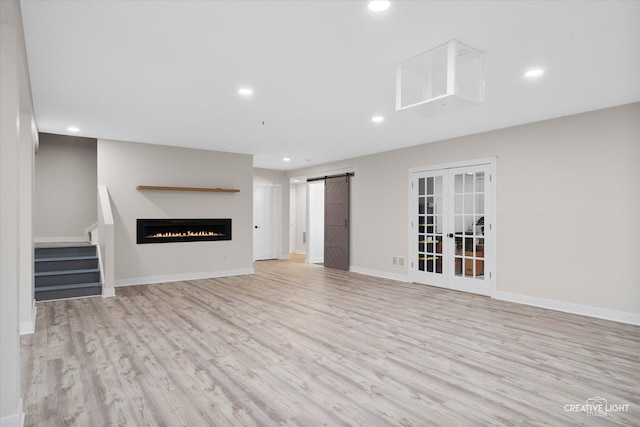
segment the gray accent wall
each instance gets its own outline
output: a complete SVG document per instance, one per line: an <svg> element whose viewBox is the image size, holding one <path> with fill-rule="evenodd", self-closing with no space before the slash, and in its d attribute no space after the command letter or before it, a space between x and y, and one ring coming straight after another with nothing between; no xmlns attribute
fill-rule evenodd
<svg viewBox="0 0 640 427"><path fill-rule="evenodd" d="M116 286L252 273L253 269L252 258L253 158L249 155L233 154L202 150L98 139L98 184L107 186L110 195L115 225L115 282ZM224 241L136 244L136 222L138 218L156 219L173 218L232 218L232 241ZM136 190L137 185L228 188L240 189L239 193L213 193L199 192Z"/></svg>
<svg viewBox="0 0 640 427"><path fill-rule="evenodd" d="M97 221L97 139L41 133L39 137L40 142L39 151L35 158L35 194L34 217L34 233L36 241L63 241L84 239L85 229Z"/></svg>
<svg viewBox="0 0 640 427"><path fill-rule="evenodd" d="M437 142L289 172L289 177L323 175L330 171L354 167L357 171L352 183L351 265L353 270L389 277L409 279L408 269L391 265L393 256L408 256L408 176L410 168L450 163L492 157L497 157L497 219L496 240L497 248L496 291L505 299L517 300L521 296L528 301L553 301L570 311L573 304L621 313L640 314L640 271L637 266L640 258L640 102L627 105Z"/></svg>

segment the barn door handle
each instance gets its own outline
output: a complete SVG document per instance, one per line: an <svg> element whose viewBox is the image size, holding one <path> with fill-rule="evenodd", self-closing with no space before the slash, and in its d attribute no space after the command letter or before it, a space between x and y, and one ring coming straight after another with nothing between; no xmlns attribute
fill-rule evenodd
<svg viewBox="0 0 640 427"><path fill-rule="evenodd" d="M454 234L453 233L449 233L447 236L450 238L453 238L454 236Z"/></svg>

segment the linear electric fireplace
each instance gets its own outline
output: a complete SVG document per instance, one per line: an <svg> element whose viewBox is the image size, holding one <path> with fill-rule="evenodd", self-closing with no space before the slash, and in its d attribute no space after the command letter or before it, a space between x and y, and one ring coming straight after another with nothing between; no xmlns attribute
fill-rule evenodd
<svg viewBox="0 0 640 427"><path fill-rule="evenodd" d="M231 219L137 219L137 244L179 242L231 240Z"/></svg>

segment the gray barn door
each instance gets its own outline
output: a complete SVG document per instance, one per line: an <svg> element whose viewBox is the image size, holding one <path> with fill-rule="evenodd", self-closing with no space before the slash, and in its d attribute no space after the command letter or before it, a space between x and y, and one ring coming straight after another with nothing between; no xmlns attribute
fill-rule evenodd
<svg viewBox="0 0 640 427"><path fill-rule="evenodd" d="M349 223L350 175L328 178L325 181L325 223L324 266L347 271L349 270Z"/></svg>

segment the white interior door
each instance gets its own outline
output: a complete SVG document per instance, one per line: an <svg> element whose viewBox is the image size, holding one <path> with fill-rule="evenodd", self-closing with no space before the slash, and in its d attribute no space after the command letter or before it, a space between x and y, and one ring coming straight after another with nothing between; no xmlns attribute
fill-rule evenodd
<svg viewBox="0 0 640 427"><path fill-rule="evenodd" d="M254 186L254 206L253 210L254 226L254 260L258 260L275 259L279 258L279 251L278 238L279 232L278 227L279 221L278 206L278 187L274 186Z"/></svg>
<svg viewBox="0 0 640 427"><path fill-rule="evenodd" d="M325 227L324 220L324 213L325 197L324 181L308 182L307 189L307 255L306 262L316 264L324 263L324 231Z"/></svg>
<svg viewBox="0 0 640 427"><path fill-rule="evenodd" d="M493 164L479 164L479 165L413 172L411 180L411 210L412 214L410 228L412 281L419 283L486 295L491 295L495 286L493 271L494 261L494 218L493 189Z"/></svg>

